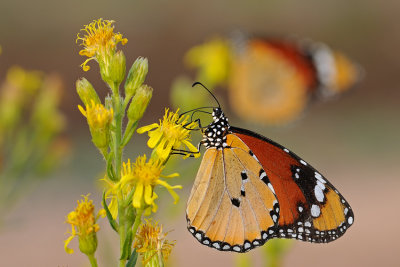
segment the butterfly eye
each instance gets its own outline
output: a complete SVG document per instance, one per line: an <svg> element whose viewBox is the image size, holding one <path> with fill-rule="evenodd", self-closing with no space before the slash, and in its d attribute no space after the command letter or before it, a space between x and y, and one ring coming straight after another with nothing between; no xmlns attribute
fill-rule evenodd
<svg viewBox="0 0 400 267"><path fill-rule="evenodd" d="M219 118L221 116L222 112L223 111L219 108L215 108L213 111L213 116L217 118Z"/></svg>

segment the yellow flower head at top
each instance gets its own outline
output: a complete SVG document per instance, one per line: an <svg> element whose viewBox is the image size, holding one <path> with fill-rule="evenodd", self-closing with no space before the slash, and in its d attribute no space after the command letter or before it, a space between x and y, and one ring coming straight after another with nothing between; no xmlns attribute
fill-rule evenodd
<svg viewBox="0 0 400 267"><path fill-rule="evenodd" d="M75 236L79 236L79 247L82 252L86 254L93 254L97 247L97 241L96 232L100 229L98 224L96 224L97 218L105 216L105 212L102 208L99 212L97 216L94 215L94 208L93 201L88 199L88 195L83 197L84 199L80 201L77 201L78 204L75 210L69 213L65 221L70 224L72 228L70 233L71 235L65 242L64 248L68 254L74 253L72 249L68 248L68 245Z"/></svg>
<svg viewBox="0 0 400 267"><path fill-rule="evenodd" d="M133 206L138 209L147 208L147 215L150 211L154 212L157 210L157 206L154 201L158 197L153 188L157 185L164 186L169 192L174 199L176 204L179 199L179 197L173 189L182 189L181 185L173 186L169 185L168 183L160 179L160 177L171 178L179 175L176 173L165 176L161 174L164 167L159 159L155 160L151 158L146 162L146 155L138 157L135 163L131 164L130 160L126 163L123 164L123 168L121 172L121 178L120 185L124 192L134 190L132 202Z"/></svg>
<svg viewBox="0 0 400 267"><path fill-rule="evenodd" d="M162 263L166 261L168 258L175 243L169 241L166 239L167 233L162 233L162 226L157 223L152 224L151 221L146 220L145 224L142 224L136 236L134 246L139 253L143 256L143 266L162 266Z"/></svg>
<svg viewBox="0 0 400 267"><path fill-rule="evenodd" d="M136 131L140 134L148 131L149 138L147 145L151 148L155 148L156 153L159 158L164 161L168 158L173 148L174 149L179 149L183 146L186 146L189 150L195 157L199 157L200 153L198 152L197 148L190 143L190 129L198 127L195 122L191 122L190 124L186 125L188 121L188 116L179 116L178 111L174 113L166 109L165 114L162 120L160 120L159 124L155 123L140 128ZM190 156L189 152L186 157Z"/></svg>
<svg viewBox="0 0 400 267"><path fill-rule="evenodd" d="M110 59L115 52L117 44L120 42L124 45L129 41L125 38L123 38L121 33L114 33L114 27L113 25L114 21L110 20L104 20L100 18L87 25L85 25L83 29L80 30L84 32L84 36L82 38L78 33L77 37L76 42L81 41L80 45L84 47L79 53L80 55L90 57L85 62L81 64L84 71L88 71L90 68L87 64L90 60L95 59L99 62L105 62Z"/></svg>

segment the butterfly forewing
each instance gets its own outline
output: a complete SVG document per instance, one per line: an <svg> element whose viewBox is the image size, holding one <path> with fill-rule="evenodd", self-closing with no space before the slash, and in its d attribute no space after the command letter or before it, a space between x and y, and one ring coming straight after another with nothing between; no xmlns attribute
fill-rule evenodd
<svg viewBox="0 0 400 267"><path fill-rule="evenodd" d="M232 133L249 147L249 152L255 156L262 166L275 190L280 207L280 216L277 230L274 234L275 237L294 238L302 240L320 243L332 241L343 235L347 228L353 224L354 216L351 208L346 201L334 187L317 171L307 163L296 155L280 145L264 137L247 130L231 127Z"/></svg>

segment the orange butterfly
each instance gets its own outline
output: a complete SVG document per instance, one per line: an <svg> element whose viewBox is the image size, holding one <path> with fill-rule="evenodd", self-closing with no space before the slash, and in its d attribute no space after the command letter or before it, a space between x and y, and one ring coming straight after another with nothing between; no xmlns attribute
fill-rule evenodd
<svg viewBox="0 0 400 267"><path fill-rule="evenodd" d="M347 91L355 85L361 78L363 73L361 68L340 52L332 49L322 43L269 38L246 38L243 44L238 45L237 53L235 53L229 82L229 98L233 111L242 118L264 124L284 124L294 120L303 113L312 100L331 98Z"/></svg>
<svg viewBox="0 0 400 267"><path fill-rule="evenodd" d="M269 139L251 131L231 126L220 107L213 109L212 115L213 121L203 132L204 139L199 143L207 147L187 204L187 215L188 229L199 242L210 247L223 251L246 252L255 247L262 245L271 238L289 238L318 243L328 243L342 236L354 221L354 214L348 203L329 181L315 169L291 151Z"/></svg>

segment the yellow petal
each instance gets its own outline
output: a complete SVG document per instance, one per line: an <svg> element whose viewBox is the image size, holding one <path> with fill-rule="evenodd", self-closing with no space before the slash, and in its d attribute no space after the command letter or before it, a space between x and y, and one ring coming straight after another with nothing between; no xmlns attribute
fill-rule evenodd
<svg viewBox="0 0 400 267"><path fill-rule="evenodd" d="M173 142L169 141L165 139L163 139L157 148L157 153L160 158L160 159L164 159L168 158L169 154L171 153ZM166 145L164 144L167 143Z"/></svg>
<svg viewBox="0 0 400 267"><path fill-rule="evenodd" d="M71 235L68 239L64 241L64 247L65 251L69 254L71 254L75 251L72 249L68 248L68 245L74 237L74 235Z"/></svg>
<svg viewBox="0 0 400 267"><path fill-rule="evenodd" d="M196 158L200 156L199 150L192 144L188 141L187 140L183 140L183 143L188 147L189 151L193 152L193 154Z"/></svg>
<svg viewBox="0 0 400 267"><path fill-rule="evenodd" d="M133 206L136 208L140 208L141 206L141 202L143 195L144 187L142 183L138 183L135 190L133 198Z"/></svg>
<svg viewBox="0 0 400 267"><path fill-rule="evenodd" d="M87 114L83 107L80 105L78 105L78 108L82 114L86 117L87 117Z"/></svg>
<svg viewBox="0 0 400 267"><path fill-rule="evenodd" d="M176 204L179 200L179 195L173 190L174 188L179 189L177 188L181 189L183 187L179 186L173 186L173 187L166 182L161 180L157 180L157 184L164 186L169 192L174 199L174 204Z"/></svg>
<svg viewBox="0 0 400 267"><path fill-rule="evenodd" d="M160 138L161 139L163 132L161 131L156 131L149 139L147 143L147 144L150 148L154 148L159 142Z"/></svg>
<svg viewBox="0 0 400 267"><path fill-rule="evenodd" d="M157 123L156 123L151 124L146 126L144 126L138 129L137 130L138 133L141 134L147 131L149 131L159 126L158 125Z"/></svg>
<svg viewBox="0 0 400 267"><path fill-rule="evenodd" d="M178 177L179 175L179 173L172 173L174 174L166 175L161 175L161 177L168 178Z"/></svg>
<svg viewBox="0 0 400 267"><path fill-rule="evenodd" d="M153 201L152 196L152 194L153 190L151 185L147 185L145 186L144 197L145 202L147 205L151 205Z"/></svg>

